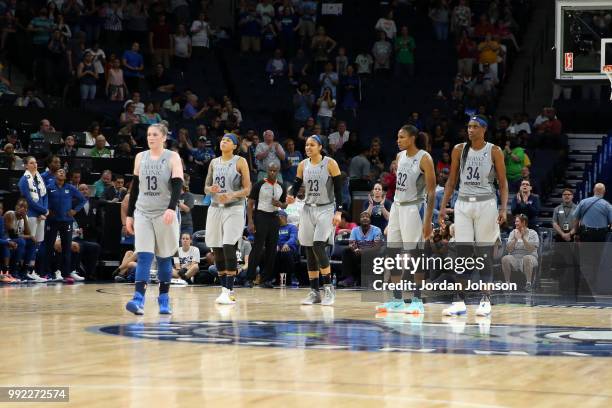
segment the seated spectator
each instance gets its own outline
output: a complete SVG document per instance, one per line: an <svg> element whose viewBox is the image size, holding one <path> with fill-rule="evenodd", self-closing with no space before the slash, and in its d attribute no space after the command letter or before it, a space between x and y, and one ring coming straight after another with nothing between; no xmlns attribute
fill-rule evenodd
<svg viewBox="0 0 612 408"><path fill-rule="evenodd" d="M544 109L545 118L538 126L534 124L537 133L542 140L539 140L539 146L554 146L558 145L559 140L558 139L562 132L562 125L561 121L557 118L555 109L551 107Z"/></svg>
<svg viewBox="0 0 612 408"><path fill-rule="evenodd" d="M26 87L24 87L22 95L15 100L14 106L21 107L30 107L45 108L44 104L41 99L36 96L33 89Z"/></svg>
<svg viewBox="0 0 612 408"><path fill-rule="evenodd" d="M98 122L94 121L95 122L92 122L88 130L89 131L84 132L85 134L85 145L88 146L93 146L96 144L98 136L103 136L101 133L100 126ZM108 142L105 146L109 146Z"/></svg>
<svg viewBox="0 0 612 408"><path fill-rule="evenodd" d="M372 140L370 148L369 159L373 173L375 178L378 178L380 174L384 171L385 165L385 160L384 156L382 152L380 138L376 137Z"/></svg>
<svg viewBox="0 0 612 408"><path fill-rule="evenodd" d="M307 121L309 117L313 116L313 107L315 102L315 98L312 92L309 88L308 84L302 83L296 90L296 92L293 96L294 114L294 118L297 123L301 124Z"/></svg>
<svg viewBox="0 0 612 408"><path fill-rule="evenodd" d="M444 151L443 150L441 159L437 162L436 167L436 173L439 174L444 169L448 169L450 172L450 166L451 160L450 155L448 151Z"/></svg>
<svg viewBox="0 0 612 408"><path fill-rule="evenodd" d="M69 177L70 183L71 184L78 188L78 187L81 183L81 179L82 175L80 170L78 169L74 169L69 173Z"/></svg>
<svg viewBox="0 0 612 408"><path fill-rule="evenodd" d="M160 115L155 110L155 106L153 102L147 102L144 114L140 115L140 123L142 124L151 125L161 123L162 119Z"/></svg>
<svg viewBox="0 0 612 408"><path fill-rule="evenodd" d="M361 276L361 257L364 251L373 251L379 248L382 242L383 238L382 230L378 227L371 224L371 217L369 212L365 211L360 214L360 225L352 228L350 234L348 247L343 250L342 255L342 279L337 285L341 287L350 287L356 284L359 285Z"/></svg>
<svg viewBox="0 0 612 408"><path fill-rule="evenodd" d="M133 155L131 146L133 145L128 142L125 141L118 144L113 153L113 157L116 158L130 159L134 158L134 153ZM134 146L135 144L135 140L133 144Z"/></svg>
<svg viewBox="0 0 612 408"><path fill-rule="evenodd" d="M284 211L287 213L287 219L288 223L296 226L297 227L299 226L300 214L305 204L305 187L303 184L295 197L295 201L287 206Z"/></svg>
<svg viewBox="0 0 612 408"><path fill-rule="evenodd" d="M137 42L133 42L131 48L132 49L124 51L122 58L122 64L124 68L124 76L128 89L132 92L140 90L140 81L143 77L144 65L144 61L142 56L139 52L140 48L140 44Z"/></svg>
<svg viewBox="0 0 612 408"><path fill-rule="evenodd" d="M137 265L137 255L133 250L129 250L125 252L125 253L119 266L113 271L112 275L115 282L119 283L123 283L131 281L129 276L131 271L134 271Z"/></svg>
<svg viewBox="0 0 612 408"><path fill-rule="evenodd" d="M295 145L294 140L290 138L285 141L285 158L282 162L282 179L289 183L295 179L297 172L297 168L299 164L303 159L303 154L295 149Z"/></svg>
<svg viewBox="0 0 612 408"><path fill-rule="evenodd" d="M45 134L52 133L56 132L55 128L53 127L48 119L42 119L40 123L39 131L30 135L30 141L37 140L44 140L44 138Z"/></svg>
<svg viewBox="0 0 612 408"><path fill-rule="evenodd" d="M72 245L73 249L71 257L71 277L77 281L77 276L83 278L80 273L80 266L83 266L83 273L85 277L93 280L97 278L96 270L98 261L101 251L101 245L96 242L84 239L85 233L83 228L75 221L73 225L73 238ZM56 248L60 243L56 241Z"/></svg>
<svg viewBox="0 0 612 408"><path fill-rule="evenodd" d="M297 282L298 278L297 276L293 275L297 269L297 268L292 267L299 258L298 230L297 226L288 223L288 214L283 210L278 211L279 223L279 233L277 247L274 276L279 277L281 273L287 273L287 281L292 283Z"/></svg>
<svg viewBox="0 0 612 408"><path fill-rule="evenodd" d="M67 135L64 141L64 145L58 150L57 155L60 156L72 157L76 156L77 150L75 146L76 143L75 138L73 135Z"/></svg>
<svg viewBox="0 0 612 408"><path fill-rule="evenodd" d="M477 55L477 48L476 44L469 36L467 30L463 30L461 36L456 47L458 59L458 64L457 68L458 76L469 75L470 77L473 71L473 66L475 59Z"/></svg>
<svg viewBox="0 0 612 408"><path fill-rule="evenodd" d="M535 225L540 211L540 200L538 195L532 193L532 187L530 181L528 180L522 180L520 184L520 189L513 199L511 205L511 211L513 215L524 214L527 218L527 219L531 225Z"/></svg>
<svg viewBox="0 0 612 408"><path fill-rule="evenodd" d="M385 74L389 72L391 61L392 50L392 46L386 38L385 32L379 31L378 34L378 41L374 43L372 50L372 54L374 58L374 69L375 73L381 73Z"/></svg>
<svg viewBox="0 0 612 408"><path fill-rule="evenodd" d="M36 241L30 230L27 215L28 209L28 205L25 198L19 198L16 203L14 211L6 211L3 218L4 224L4 230L9 239L17 243L17 246L10 251L10 268L11 274L16 278L27 281L26 271L26 267L33 264L36 254Z"/></svg>
<svg viewBox="0 0 612 408"><path fill-rule="evenodd" d="M108 74L106 82L106 93L108 97L111 101L123 101L127 94L127 86L124 79L123 72L121 68L120 61L117 59L115 59L112 64L111 68L108 70Z"/></svg>
<svg viewBox="0 0 612 408"><path fill-rule="evenodd" d="M288 68L288 77L291 83L291 84L295 85L307 78L310 65L309 61L305 54L303 49L299 48L295 56L290 60Z"/></svg>
<svg viewBox="0 0 612 408"><path fill-rule="evenodd" d="M495 31L495 27L491 23L485 13L480 15L478 24L474 28L473 36L483 38L488 35L492 35Z"/></svg>
<svg viewBox="0 0 612 408"><path fill-rule="evenodd" d="M3 150L8 162L8 170L24 170L25 168L24 162L22 158L16 155L15 154L15 147L10 143L6 143Z"/></svg>
<svg viewBox="0 0 612 408"><path fill-rule="evenodd" d="M208 141L205 136L201 136L198 140L196 148L192 150L191 154L194 160L195 164L207 168L211 160L215 157L215 153L212 147L206 147Z"/></svg>
<svg viewBox="0 0 612 408"><path fill-rule="evenodd" d="M221 111L221 120L226 122L231 121L235 121L238 126L242 123L242 115L239 109L233 106L232 101L228 100L224 102L224 105ZM233 130L229 126L228 129Z"/></svg>
<svg viewBox="0 0 612 408"><path fill-rule="evenodd" d="M370 154L370 147L362 146L360 154L352 158L349 165L349 177L353 180L360 180L369 182L371 179L371 175L372 171L370 162L369 158Z"/></svg>
<svg viewBox="0 0 612 408"><path fill-rule="evenodd" d="M125 110L120 116L119 121L121 126L135 125L140 123L140 117L135 112L135 104L131 101L127 101L124 106Z"/></svg>
<svg viewBox="0 0 612 408"><path fill-rule="evenodd" d="M268 60L268 64L266 66L266 72L270 75L271 81L275 78L281 78L287 75L287 61L283 57L283 52L279 49L274 50L274 56Z"/></svg>
<svg viewBox="0 0 612 408"><path fill-rule="evenodd" d="M10 264L11 252L15 252L18 247L18 243L16 239L9 237L7 237L4 224L3 211L3 203L0 203L0 251L2 259L0 266L0 283L17 283L20 279L13 277L9 271L10 269Z"/></svg>
<svg viewBox="0 0 612 408"><path fill-rule="evenodd" d="M94 190L94 197L98 198L102 197L106 189L112 186L112 174L111 170L104 170L101 175L99 180L94 183L95 192ZM79 189L80 191L80 186Z"/></svg>
<svg viewBox="0 0 612 408"><path fill-rule="evenodd" d="M342 236L350 234L353 228L357 226L355 223L349 221L349 215L346 211L342 211L341 216L341 220L339 224L335 227L335 236Z"/></svg>
<svg viewBox="0 0 612 408"><path fill-rule="evenodd" d="M376 183L368 197L368 201L364 201L362 210L370 215L371 224L377 227L383 232L388 223L391 208L393 201L386 199L382 184Z"/></svg>
<svg viewBox="0 0 612 408"><path fill-rule="evenodd" d="M179 201L179 207L181 223L180 224L180 230L181 234L188 234L191 236L193 233L193 224L192 211L195 205L195 197L189 190L190 177L189 174L184 174L184 180L182 188L182 192Z"/></svg>
<svg viewBox="0 0 612 408"><path fill-rule="evenodd" d="M191 235L188 233L181 233L181 245L178 250L177 257L174 258L174 264L173 277L179 277L189 284L194 283L193 279L199 272L200 252L198 247L192 245Z"/></svg>
<svg viewBox="0 0 612 408"><path fill-rule="evenodd" d="M347 129L346 122L341 120L338 124L337 131L332 133L328 137L328 142L330 151L332 155L340 151L345 143L349 141L350 133Z"/></svg>
<svg viewBox="0 0 612 408"><path fill-rule="evenodd" d="M525 290L529 292L532 290L532 278L534 269L538 267L538 258L539 236L535 230L528 228L529 223L527 215L522 214L515 216L515 229L510 233L507 244L507 250L508 254L502 257L502 269L506 283L510 283L512 270L519 270L526 276L526 283Z"/></svg>
<svg viewBox="0 0 612 408"><path fill-rule="evenodd" d="M397 161L393 160L389 167L389 172L381 174L381 184L385 192L386 190L386 199L390 200L394 200L395 190L396 190L397 170Z"/></svg>
<svg viewBox="0 0 612 408"><path fill-rule="evenodd" d="M132 94L132 98L131 100L134 104L135 108L134 112L138 115L142 115L144 113L145 107L144 103L141 100L141 95L139 91L133 91Z"/></svg>
<svg viewBox="0 0 612 408"><path fill-rule="evenodd" d="M127 193L127 190L124 185L126 181L122 175L117 175L113 181L113 185L107 188L104 192L102 197L105 201L112 202L121 202Z"/></svg>
<svg viewBox="0 0 612 408"><path fill-rule="evenodd" d="M183 109L183 119L189 119L196 120L202 118L204 115L206 110L206 106L201 109L198 108L198 97L194 94L190 94L187 98L187 102Z"/></svg>
<svg viewBox="0 0 612 408"><path fill-rule="evenodd" d="M102 134L96 137L96 142L89 155L93 158L111 158L112 156L111 150L106 147L107 143L105 138Z"/></svg>
<svg viewBox="0 0 612 408"><path fill-rule="evenodd" d="M160 92L169 93L174 92L175 86L169 74L161 63L156 64L154 72L149 76L148 81L150 90L155 90Z"/></svg>
<svg viewBox="0 0 612 408"><path fill-rule="evenodd" d="M23 148L21 141L19 140L18 133L15 129L10 129L10 128L5 130L6 134L6 138L1 140L0 143L3 146L9 143L13 145L15 153L24 153L28 152Z"/></svg>
<svg viewBox="0 0 612 408"><path fill-rule="evenodd" d="M162 117L166 118L170 115L174 115L174 117L178 117L181 109L179 101L180 101L181 95L177 92L173 92L171 96L163 102L162 107Z"/></svg>

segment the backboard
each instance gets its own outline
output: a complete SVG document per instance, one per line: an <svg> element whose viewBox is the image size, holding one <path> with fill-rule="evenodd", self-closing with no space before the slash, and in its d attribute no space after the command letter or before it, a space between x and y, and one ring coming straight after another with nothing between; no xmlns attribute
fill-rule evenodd
<svg viewBox="0 0 612 408"><path fill-rule="evenodd" d="M608 79L602 68L606 65L612 65L612 1L564 0L556 0L555 38L556 58L556 79L563 80L603 80Z"/></svg>

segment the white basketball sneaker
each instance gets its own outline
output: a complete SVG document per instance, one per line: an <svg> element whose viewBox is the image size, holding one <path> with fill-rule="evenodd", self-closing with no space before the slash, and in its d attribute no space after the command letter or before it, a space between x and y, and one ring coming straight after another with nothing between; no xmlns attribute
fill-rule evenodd
<svg viewBox="0 0 612 408"><path fill-rule="evenodd" d="M36 283L43 283L47 282L47 279L41 277L34 271L32 271L26 274L27 277Z"/></svg>
<svg viewBox="0 0 612 408"><path fill-rule="evenodd" d="M442 314L446 316L457 316L464 315L467 313L467 309L465 304L463 300L458 302L452 302L452 305L442 311Z"/></svg>
<svg viewBox="0 0 612 408"><path fill-rule="evenodd" d="M304 299L302 300L301 304L304 305L311 305L319 303L321 303L321 297L319 292L320 291L311 289L308 296Z"/></svg>
<svg viewBox="0 0 612 408"><path fill-rule="evenodd" d="M237 303L230 297L230 290L224 287L222 287L222 291L220 295L216 298L215 302L219 304L230 305Z"/></svg>
<svg viewBox="0 0 612 408"><path fill-rule="evenodd" d="M70 277L74 279L74 281L84 281L85 279L85 278L79 275L76 271L76 270L71 272Z"/></svg>
<svg viewBox="0 0 612 408"><path fill-rule="evenodd" d="M335 300L335 291L332 285L328 285L324 285L324 293L323 298L321 301L321 305L324 306L331 306L334 304Z"/></svg>
<svg viewBox="0 0 612 408"><path fill-rule="evenodd" d="M492 308L491 309L491 304L489 298L485 297L483 297L480 302L478 307L476 311L476 315L479 316L490 316Z"/></svg>

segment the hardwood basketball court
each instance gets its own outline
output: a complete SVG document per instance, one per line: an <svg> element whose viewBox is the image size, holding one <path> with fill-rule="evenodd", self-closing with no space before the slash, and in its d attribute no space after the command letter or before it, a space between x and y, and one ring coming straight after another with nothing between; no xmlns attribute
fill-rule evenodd
<svg viewBox="0 0 612 408"><path fill-rule="evenodd" d="M134 286L118 284L50 285L1 288L3 356L0 372L1 386L70 386L70 402L52 404L56 406L93 407L286 406L299 407L329 406L346 407L365 406L480 407L607 407L612 406L612 359L612 308L524 306L516 303L495 305L491 321L475 319L471 304L467 318L442 319L442 304L427 304L424 320L406 316L375 316L373 303L362 302L359 291L338 291L336 307L299 306L307 290L287 289L236 289L239 301L235 306L214 306L218 288L191 286L171 289L174 314L166 319L157 313L156 287L148 291L144 317L137 318L124 310L124 303L131 298ZM43 402L27 406L49 406Z"/></svg>

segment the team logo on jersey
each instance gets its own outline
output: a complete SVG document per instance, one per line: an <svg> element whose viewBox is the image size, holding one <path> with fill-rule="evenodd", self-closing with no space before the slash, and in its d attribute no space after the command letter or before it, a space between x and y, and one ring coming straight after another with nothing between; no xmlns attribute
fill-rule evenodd
<svg viewBox="0 0 612 408"><path fill-rule="evenodd" d="M492 324L487 320L467 324L463 322L439 323L420 322L417 318L401 315L390 320L380 319L376 321L342 319L328 323L321 321L238 321L234 322L210 321L143 323L95 327L88 330L106 334L146 339L207 344L215 344L350 351L464 354L478 355L612 357L612 330L607 328L548 326L510 325Z"/></svg>

